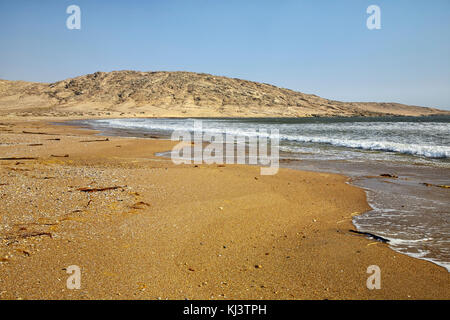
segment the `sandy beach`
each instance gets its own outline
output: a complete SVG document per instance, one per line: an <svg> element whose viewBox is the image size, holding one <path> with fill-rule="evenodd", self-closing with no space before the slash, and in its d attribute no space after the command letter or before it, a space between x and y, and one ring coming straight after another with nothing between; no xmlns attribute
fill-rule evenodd
<svg viewBox="0 0 450 320"><path fill-rule="evenodd" d="M258 167L241 165L175 165L168 159L157 157L154 153L170 150L175 142L164 140L98 136L95 132L67 126L52 125L47 121L21 121L8 119L0 122L0 299L450 299L450 275L443 267L394 252L387 245L350 232L352 216L369 210L364 191L348 184L345 176L281 169L275 176L260 176ZM67 266L76 265L81 268L81 287L78 291L66 288ZM372 264L381 268L381 290L370 290L366 287L367 269Z"/></svg>

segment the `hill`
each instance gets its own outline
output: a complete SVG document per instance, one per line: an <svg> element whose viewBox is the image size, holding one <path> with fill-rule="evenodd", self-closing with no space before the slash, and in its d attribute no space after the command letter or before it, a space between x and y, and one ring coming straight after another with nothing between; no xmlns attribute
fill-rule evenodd
<svg viewBox="0 0 450 320"><path fill-rule="evenodd" d="M358 102L343 102L330 100L316 96L278 87L268 84L207 74L184 72L158 72L115 71L111 72L98 72L53 83L40 83L17 81L0 80L0 115L6 116L103 117L147 116L170 117L296 117L315 116L340 116L417 115L449 114L449 112L436 109L392 103Z"/></svg>

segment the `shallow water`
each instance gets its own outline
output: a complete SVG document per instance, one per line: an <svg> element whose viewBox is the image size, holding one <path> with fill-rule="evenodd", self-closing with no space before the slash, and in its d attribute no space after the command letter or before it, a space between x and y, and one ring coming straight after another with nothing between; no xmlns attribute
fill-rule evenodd
<svg viewBox="0 0 450 320"><path fill-rule="evenodd" d="M347 118L257 119L202 119L203 131L207 133L219 133L230 132L237 135L254 135L270 137L272 129L278 129L280 136L280 158L283 159L281 166L299 169L340 173L352 177L352 184L365 188L369 203L373 210L354 218L353 222L358 230L372 233L389 239L391 248L399 252L418 258L434 262L450 270L450 189L422 185L428 183L439 185L450 185L450 116L433 117ZM168 136L175 130L193 131L193 119L106 119L100 120L77 121L76 123L100 130L105 133L115 135L148 137L149 135ZM397 174L398 179L378 177L383 173Z"/></svg>

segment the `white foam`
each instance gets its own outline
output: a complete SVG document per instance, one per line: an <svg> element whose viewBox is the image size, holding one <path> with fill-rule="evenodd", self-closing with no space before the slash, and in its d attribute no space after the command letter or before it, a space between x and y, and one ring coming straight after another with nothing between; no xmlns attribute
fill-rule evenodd
<svg viewBox="0 0 450 320"><path fill-rule="evenodd" d="M447 262L439 260L432 258L426 257L429 252L428 250L421 250L416 248L412 243L420 243L421 241L425 241L428 239L412 240L392 239L391 238L389 243L391 248L396 251L400 253L408 255L415 258L428 261L445 268L449 273L450 271L450 262ZM411 243L411 247L414 247L418 252L416 253L408 251L402 250L404 247L398 245L402 244L407 246L408 243Z"/></svg>
<svg viewBox="0 0 450 320"><path fill-rule="evenodd" d="M421 156L429 158L450 158L450 146L443 144L450 135L450 123L420 122L359 122L323 123L317 124L305 123L263 124L256 122L242 122L227 120L205 119L203 123L203 131L207 133L223 133L227 132L237 135L271 137L269 133L258 131L262 127L270 132L270 129L278 129L280 133L280 139L291 142L325 144L340 147L373 151L382 151ZM117 128L172 131L177 130L193 131L193 120L189 119L104 119L93 121L99 124ZM293 148L292 151L299 151Z"/></svg>
<svg viewBox="0 0 450 320"><path fill-rule="evenodd" d="M415 144L409 144L393 142L389 141L367 140L340 139L321 136L317 137L303 136L295 136L281 135L281 138L286 140L302 142L328 144L336 146L367 150L396 152L406 154L425 156L429 158L450 158L450 147L446 146L434 146Z"/></svg>
<svg viewBox="0 0 450 320"><path fill-rule="evenodd" d="M413 245L417 243L422 243L424 242L433 240L433 238L429 238L417 239L411 240L405 239L387 238L389 239L389 243L394 246L399 245Z"/></svg>

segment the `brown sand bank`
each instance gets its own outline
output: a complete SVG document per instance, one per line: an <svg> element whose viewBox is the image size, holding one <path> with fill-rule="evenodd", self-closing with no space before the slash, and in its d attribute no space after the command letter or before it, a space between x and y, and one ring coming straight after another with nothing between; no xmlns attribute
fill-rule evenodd
<svg viewBox="0 0 450 320"><path fill-rule="evenodd" d="M10 158L0 161L0 299L295 299L450 299L450 276L446 270L431 263L395 253L384 244L347 232L352 229L351 216L369 210L363 190L347 184L344 176L281 169L275 176L260 176L258 167L237 165L216 166L175 165L169 160L154 156L155 152L170 150L173 145L170 141L111 137L94 136L89 131L37 122L0 121L0 158ZM67 274L65 268L75 264L82 269L81 290L66 289ZM377 264L381 270L381 290L368 290L366 286L367 268Z"/></svg>

